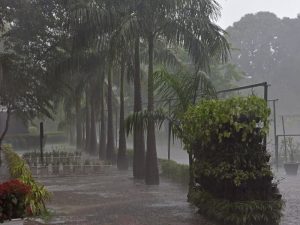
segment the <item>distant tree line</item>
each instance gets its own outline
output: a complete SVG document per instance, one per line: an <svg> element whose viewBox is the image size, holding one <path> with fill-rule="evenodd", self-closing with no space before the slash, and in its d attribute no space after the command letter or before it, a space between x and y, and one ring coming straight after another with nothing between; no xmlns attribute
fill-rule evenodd
<svg viewBox="0 0 300 225"><path fill-rule="evenodd" d="M266 81L271 84L270 93L271 98L280 98L279 109L279 113L292 114L298 114L297 111L300 110L298 97L300 93L299 90L299 79L300 69L299 65L300 55L300 47L299 43L300 35L300 17L296 18L286 18L280 19L275 14L267 12L258 12L260 13L246 15L240 20L227 29L228 36L233 49L232 54L232 63L237 65L240 69L246 73L252 83Z"/></svg>

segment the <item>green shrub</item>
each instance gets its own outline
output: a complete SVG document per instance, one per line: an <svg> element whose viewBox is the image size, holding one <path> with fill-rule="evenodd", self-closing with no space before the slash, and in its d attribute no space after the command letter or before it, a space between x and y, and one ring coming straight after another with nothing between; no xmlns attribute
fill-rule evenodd
<svg viewBox="0 0 300 225"><path fill-rule="evenodd" d="M190 195L193 200L193 203L199 208L199 212L207 216L211 219L218 221L221 225L232 225L236 224L241 225L274 225L280 223L281 214L280 212L283 206L283 203L279 195L277 199L265 201L261 200L237 201L233 202L229 200L225 199L220 199L215 197L210 193L205 191L198 188L191 191Z"/></svg>
<svg viewBox="0 0 300 225"><path fill-rule="evenodd" d="M12 135L6 135L4 139L4 141L6 144L10 144L16 149L35 149L39 148L40 144L40 138L38 134L16 134ZM47 136L45 135L43 144L45 145L45 144L47 140Z"/></svg>
<svg viewBox="0 0 300 225"><path fill-rule="evenodd" d="M161 169L161 175L174 181L179 182L185 185L186 184L188 184L189 178L189 166L176 163L175 161L163 159L159 159L159 161ZM132 166L133 160L133 151L132 149L128 149L127 152L128 159L129 161L129 165Z"/></svg>
<svg viewBox="0 0 300 225"><path fill-rule="evenodd" d="M253 96L246 98L234 98L226 100L214 100L204 101L194 107L190 107L183 119L182 124L183 133L181 137L187 150L193 155L193 169L195 187L190 189L189 197L192 202L199 207L199 211L222 222L237 215L232 211L214 210L214 203L228 203L227 205L234 208L242 202L246 208L251 206L253 201L263 203L271 207L260 207L256 208L257 214L261 214L268 218L259 217L256 224L265 224L266 220L275 222L272 225L278 224L278 218L281 214L282 204L276 184L272 183L273 177L269 163L270 157L263 142L268 130L269 123L268 118L270 113L265 100ZM243 220L232 220L231 225L253 225L252 220L246 215L239 215ZM278 207L271 208L275 200ZM202 196L212 196L202 201ZM193 192L199 192L197 195Z"/></svg>
<svg viewBox="0 0 300 225"><path fill-rule="evenodd" d="M45 212L46 211L45 202L45 201L50 199L50 194L43 185L40 184L36 182L35 181L28 166L24 160L20 157L12 150L11 146L6 145L2 148L4 149L5 156L8 162L10 174L13 178L21 180L24 184L28 185L31 187L31 191L29 195L27 195L25 203L26 202L30 207L31 211L33 215L39 215Z"/></svg>
<svg viewBox="0 0 300 225"><path fill-rule="evenodd" d="M48 144L61 143L65 143L69 140L68 139L67 135L63 132L49 132L47 133L46 134L47 138L47 142Z"/></svg>
<svg viewBox="0 0 300 225"><path fill-rule="evenodd" d="M7 135L4 140L5 144L10 144L16 149L36 149L40 147L40 137L38 132L34 130L35 126L30 129L30 133L22 134ZM44 134L44 146L47 142L49 144L53 144L66 143L68 139L67 135L63 132L53 132L49 133L49 132Z"/></svg>
<svg viewBox="0 0 300 225"><path fill-rule="evenodd" d="M179 182L183 184L188 185L189 177L189 166L176 163L175 161L159 159L160 164L162 173L162 176L172 179L174 181Z"/></svg>
<svg viewBox="0 0 300 225"><path fill-rule="evenodd" d="M38 128L34 126L30 126L28 129L29 133L31 134L38 135L39 133L39 132Z"/></svg>

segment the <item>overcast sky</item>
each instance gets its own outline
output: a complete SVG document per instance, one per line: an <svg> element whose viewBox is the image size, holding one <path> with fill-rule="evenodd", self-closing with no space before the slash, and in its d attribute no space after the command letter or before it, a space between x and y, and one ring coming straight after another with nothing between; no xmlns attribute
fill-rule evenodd
<svg viewBox="0 0 300 225"><path fill-rule="evenodd" d="M239 19L248 13L255 13L261 11L269 11L275 13L279 18L286 17L295 18L300 11L300 0L217 0L222 7L222 16L217 23L224 29L231 25L235 22L241 20Z"/></svg>

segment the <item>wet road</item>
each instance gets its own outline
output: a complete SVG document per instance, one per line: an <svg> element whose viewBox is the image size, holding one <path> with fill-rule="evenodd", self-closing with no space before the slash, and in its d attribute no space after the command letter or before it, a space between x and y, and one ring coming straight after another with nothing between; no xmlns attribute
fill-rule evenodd
<svg viewBox="0 0 300 225"><path fill-rule="evenodd" d="M108 175L56 178L47 179L43 178L38 180L46 185L49 191L53 192L53 199L47 206L56 212L52 224L56 224L105 225L212 225L197 213L195 208L186 202L186 189L177 184L171 183L166 180L162 179L160 186L147 186L140 182L134 181L130 172L119 172L112 168Z"/></svg>
<svg viewBox="0 0 300 225"><path fill-rule="evenodd" d="M120 172L112 168L104 174L99 176L64 177L48 178L40 178L39 181L47 186L48 189L54 194L52 200L47 206L55 212L53 219L49 224L86 225L213 225L198 214L195 208L186 202L186 189L175 183L162 179L160 186L146 186L141 182L137 182L132 179L131 172ZM286 203L286 207L283 214L281 225L300 225L300 176L286 177L282 171L275 176L279 181L279 187L284 199ZM31 225L38 223L29 223Z"/></svg>
<svg viewBox="0 0 300 225"><path fill-rule="evenodd" d="M280 173L276 173L276 177L279 181L279 187L280 191L282 194L285 201L286 206L284 211L283 213L284 215L282 219L281 225L300 225L300 176L298 172L298 176L285 176L283 171L278 172Z"/></svg>

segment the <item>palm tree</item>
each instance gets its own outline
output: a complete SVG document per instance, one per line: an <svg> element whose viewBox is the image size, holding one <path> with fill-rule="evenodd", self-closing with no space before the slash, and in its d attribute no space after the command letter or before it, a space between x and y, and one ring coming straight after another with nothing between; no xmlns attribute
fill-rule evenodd
<svg viewBox="0 0 300 225"><path fill-rule="evenodd" d="M96 123L96 110L97 102L95 97L97 93L97 83L98 82L94 81L95 82L93 86L92 84L92 88L90 97L89 101L91 110L90 119L90 135L89 152L90 154L95 155L95 154L97 150L97 142Z"/></svg>
<svg viewBox="0 0 300 225"><path fill-rule="evenodd" d="M112 90L112 74L113 60L110 56L109 62L107 76L108 83L107 98L107 111L108 115L107 124L107 143L106 150L107 160L108 160L113 163L115 162L115 148L114 144L113 119Z"/></svg>
<svg viewBox="0 0 300 225"><path fill-rule="evenodd" d="M75 107L76 125L76 148L77 150L81 149L82 145L83 138L82 127L81 110L81 94L76 88L75 93Z"/></svg>
<svg viewBox="0 0 300 225"><path fill-rule="evenodd" d="M136 10L139 21L141 25L140 29L148 43L148 55L149 59L148 72L148 112L151 114L154 110L154 84L153 73L155 40L159 37L165 37L169 43L178 44L188 50L189 53L197 66L196 70L208 70L211 58L216 57L226 60L229 47L227 41L223 35L224 31L213 23L211 19L218 16L219 9L218 4L213 0L191 1L193 0L173 0L167 1L151 0L140 1ZM147 142L146 169L145 180L147 184L159 184L156 147L155 140L155 121L149 119L147 126Z"/></svg>
<svg viewBox="0 0 300 225"><path fill-rule="evenodd" d="M105 160L106 158L106 132L107 134L106 128L107 122L106 124L105 107L104 101L105 101L104 81L104 77L102 74L102 79L100 79L100 87L99 85L100 93L100 103L99 101L100 109L100 120L99 139L99 158Z"/></svg>
<svg viewBox="0 0 300 225"><path fill-rule="evenodd" d="M125 125L124 106L124 86L125 66L125 56L124 53L121 57L120 68L121 71L120 76L120 118L119 139L119 145L117 163L118 169L123 170L127 170L128 168L128 160L126 152L126 140Z"/></svg>
<svg viewBox="0 0 300 225"><path fill-rule="evenodd" d="M139 179L144 179L145 175L145 150L144 133L143 124L141 123L139 124L134 124L133 139L134 144L133 148L134 152L133 159L133 174L134 178ZM141 37L137 36L134 42L134 47L135 45L134 52L134 112L137 113L142 111L142 98L141 93L140 62L140 38Z"/></svg>

